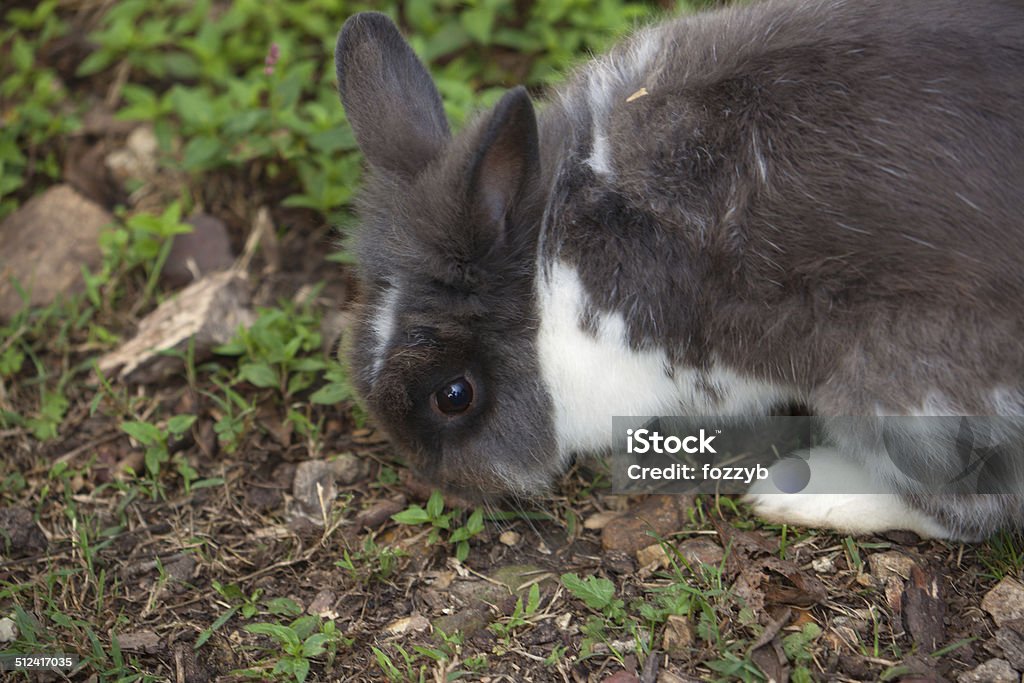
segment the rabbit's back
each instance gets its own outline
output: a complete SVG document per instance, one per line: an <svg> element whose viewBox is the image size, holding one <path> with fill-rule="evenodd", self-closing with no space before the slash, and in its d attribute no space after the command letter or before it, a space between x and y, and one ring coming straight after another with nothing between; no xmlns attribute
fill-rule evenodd
<svg viewBox="0 0 1024 683"><path fill-rule="evenodd" d="M1017 388L1024 375L1024 236L1020 218L1024 164L1024 4L1011 2L969 3L904 0L880 2L774 2L686 19L647 29L580 72L546 113L541 128L564 141L558 154L564 159L551 183L561 189L547 215L542 261L569 263L581 279L591 307L623 315L632 345L665 347L678 362L698 368L716 362L815 393L831 412L923 409L926 395L940 395L956 410L968 413L1024 412L1024 401L996 399L994 392ZM858 376L857 389L828 396L828 387L849 374Z"/></svg>

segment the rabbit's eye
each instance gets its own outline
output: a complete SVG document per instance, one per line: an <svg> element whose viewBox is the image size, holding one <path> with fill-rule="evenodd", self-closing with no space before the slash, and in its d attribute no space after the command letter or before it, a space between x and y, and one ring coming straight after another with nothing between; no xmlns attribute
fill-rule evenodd
<svg viewBox="0 0 1024 683"><path fill-rule="evenodd" d="M437 408L443 415L455 415L465 412L473 402L473 391L472 384L464 377L460 377L447 384L434 394L434 401Z"/></svg>

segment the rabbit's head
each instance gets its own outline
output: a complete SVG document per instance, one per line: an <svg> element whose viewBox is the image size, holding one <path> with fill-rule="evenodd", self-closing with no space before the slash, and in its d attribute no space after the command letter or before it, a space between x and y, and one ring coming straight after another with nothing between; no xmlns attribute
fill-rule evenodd
<svg viewBox="0 0 1024 683"><path fill-rule="evenodd" d="M361 223L356 246L364 302L350 343L354 380L374 417L417 468L430 479L461 494L538 493L561 466L554 445L550 398L541 380L536 359L537 309L534 281L537 242L542 208L537 124L530 98L521 87L511 91L489 112L452 138L439 94L428 73L387 16L367 12L348 19L337 41L336 62L340 97L369 169L359 204Z"/></svg>

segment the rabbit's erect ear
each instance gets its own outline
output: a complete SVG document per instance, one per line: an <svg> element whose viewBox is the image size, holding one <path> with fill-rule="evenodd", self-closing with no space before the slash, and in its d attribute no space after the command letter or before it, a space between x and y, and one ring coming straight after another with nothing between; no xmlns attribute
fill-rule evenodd
<svg viewBox="0 0 1024 683"><path fill-rule="evenodd" d="M537 180L540 165L537 124L533 107L525 88L518 87L505 94L496 106L484 134L471 171L470 195L478 228L487 233L490 238L500 242L505 236L506 222L513 210L515 201L528 193L530 184Z"/></svg>
<svg viewBox="0 0 1024 683"><path fill-rule="evenodd" d="M352 16L345 22L338 39L335 56L339 94L358 142L370 164L390 172L413 176L438 154L450 138L450 132L439 94L427 71L389 18L381 13L366 12Z"/></svg>

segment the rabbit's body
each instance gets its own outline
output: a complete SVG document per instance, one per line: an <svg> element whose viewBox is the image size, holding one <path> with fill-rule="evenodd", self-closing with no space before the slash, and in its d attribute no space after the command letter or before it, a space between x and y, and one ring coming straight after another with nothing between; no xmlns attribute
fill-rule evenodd
<svg viewBox="0 0 1024 683"><path fill-rule="evenodd" d="M855 1L774 1L678 20L647 29L578 71L535 121L526 94L516 91L451 141L437 95L392 27L379 17L353 19L338 42L339 88L373 172L361 206L365 224L359 250L369 300L353 356L359 387L392 436L439 482L465 491L531 493L541 490L572 455L610 447L612 415L761 414L780 402L800 401L822 416L937 415L1024 416L1024 3L1008 1L894 0ZM937 495L878 453L875 426L834 430L835 457L816 459L819 478L862 476L899 495L753 496L762 513L789 521L861 532L899 526L935 536L975 538L1024 521L1024 483L1012 477L1008 495ZM955 475L958 464L922 450L927 467ZM449 402L468 384L473 391L467 408L449 414ZM1024 467L1024 442L1010 434L1002 445ZM406 112L390 92L401 92L422 110ZM929 444L954 439L937 426ZM392 113L373 118L370 105Z"/></svg>

